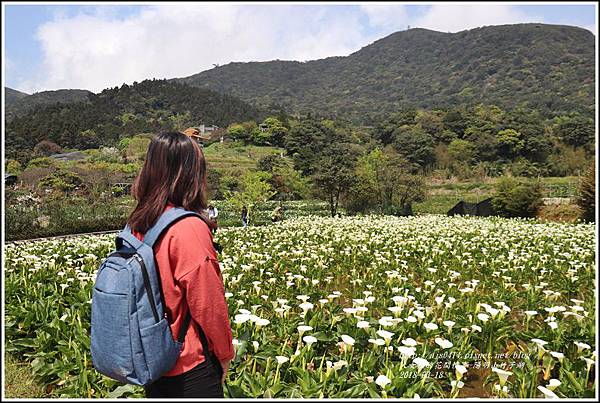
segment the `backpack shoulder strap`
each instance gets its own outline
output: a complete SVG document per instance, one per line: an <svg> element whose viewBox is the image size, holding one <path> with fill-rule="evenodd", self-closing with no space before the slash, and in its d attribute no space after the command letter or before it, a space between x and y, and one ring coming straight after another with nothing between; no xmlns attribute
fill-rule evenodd
<svg viewBox="0 0 600 403"><path fill-rule="evenodd" d="M150 228L144 237L144 243L152 247L164 231L177 221L188 216L195 216L205 221L205 219L202 215L195 212L189 211L179 207L174 207L163 213L159 218L152 228Z"/></svg>
<svg viewBox="0 0 600 403"><path fill-rule="evenodd" d="M148 230L144 237L143 243L153 247L155 243L164 231L176 222L184 217L195 216L206 222L205 217L195 212L189 211L179 207L174 207L163 213L159 218L154 226ZM191 315L188 307L188 312L180 329L177 339L178 341L183 343L191 320ZM201 330L201 341L203 344L203 348L207 351L208 345L204 334ZM161 288L161 297L163 297L162 290ZM163 306L165 306L164 299L163 301Z"/></svg>

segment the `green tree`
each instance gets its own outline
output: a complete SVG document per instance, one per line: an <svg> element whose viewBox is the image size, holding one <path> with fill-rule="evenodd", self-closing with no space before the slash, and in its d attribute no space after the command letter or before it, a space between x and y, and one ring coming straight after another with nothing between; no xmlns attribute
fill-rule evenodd
<svg viewBox="0 0 600 403"><path fill-rule="evenodd" d="M556 119L553 128L554 134L563 142L572 146L584 146L591 150L593 149L595 134L595 129L594 120L591 118L587 118L579 114L574 114L570 116L562 116Z"/></svg>
<svg viewBox="0 0 600 403"><path fill-rule="evenodd" d="M309 196L309 182L308 178L302 176L300 172L294 169L292 161L288 158L277 154L273 154L264 157L259 160L257 164L258 169L273 174L269 181L281 199L303 199Z"/></svg>
<svg viewBox="0 0 600 403"><path fill-rule="evenodd" d="M221 199L223 196L220 191L222 172L216 169L208 169L206 175L207 190L209 199Z"/></svg>
<svg viewBox="0 0 600 403"><path fill-rule="evenodd" d="M383 150L375 149L357 159L355 173L356 179L348 193L347 202L348 210L354 212L375 212L390 214L399 214L404 215L411 210L412 203L423 199L425 195L425 188L423 178L414 174L415 167L390 147Z"/></svg>
<svg viewBox="0 0 600 403"><path fill-rule="evenodd" d="M582 218L586 221L591 222L595 222L595 200L596 196L595 189L595 168L594 164L591 164L586 171L584 175L580 178L576 202L582 211Z"/></svg>
<svg viewBox="0 0 600 403"><path fill-rule="evenodd" d="M464 111L460 109L451 109L444 115L443 119L443 123L445 128L453 133L459 138L463 138L464 134L466 128L467 120L465 116L463 116Z"/></svg>
<svg viewBox="0 0 600 403"><path fill-rule="evenodd" d="M374 131L374 138L385 146L394 142L395 138L395 132L398 127L415 125L415 121L417 113L416 110L408 110L392 115L391 118L377 125Z"/></svg>
<svg viewBox="0 0 600 403"><path fill-rule="evenodd" d="M394 148L410 162L418 165L423 168L430 166L435 162L435 147L434 142L431 136L418 126L402 126L395 130Z"/></svg>
<svg viewBox="0 0 600 403"><path fill-rule="evenodd" d="M383 203L382 185L379 180L378 173L381 172L381 165L383 165L383 154L381 150L377 148L368 153L361 156L357 159L355 170L355 178L349 190L345 199L346 208L350 213L363 212L369 212L381 207Z"/></svg>
<svg viewBox="0 0 600 403"><path fill-rule="evenodd" d="M261 126L271 135L269 140L272 145L280 147L284 146L284 140L288 130L280 120L275 117L268 117L262 122Z"/></svg>
<svg viewBox="0 0 600 403"><path fill-rule="evenodd" d="M335 131L319 122L311 119L304 119L297 125L293 127L285 138L284 145L287 152L293 159L295 168L299 170L303 175L308 176L314 173L320 153L325 149L327 145L335 141L337 137Z"/></svg>
<svg viewBox="0 0 600 403"><path fill-rule="evenodd" d="M276 194L273 190L269 182L271 174L261 171L254 172L247 172L243 177L241 183L241 190L236 192L227 192L226 197L227 201L241 211L242 207L246 206L248 210L248 222L250 222L254 211L256 209Z"/></svg>
<svg viewBox="0 0 600 403"><path fill-rule="evenodd" d="M521 135L518 131L509 128L509 129L500 130L497 134L497 137L500 150L500 155L510 158L514 157L519 154L522 150L525 144L525 142Z"/></svg>
<svg viewBox="0 0 600 403"><path fill-rule="evenodd" d="M415 119L415 123L419 125L423 131L430 135L436 142L439 141L446 140L446 135L444 125L444 115L442 111L437 110L429 111L423 110L419 110L416 114Z"/></svg>
<svg viewBox="0 0 600 403"><path fill-rule="evenodd" d="M555 151L548 156L548 165L551 175L556 176L567 176L572 175L579 176L586 170L586 166L589 164L589 160L584 149L583 148L570 146L559 142L559 143L555 145Z"/></svg>
<svg viewBox="0 0 600 403"><path fill-rule="evenodd" d="M273 135L266 128L262 127L257 127L251 130L250 137L250 141L252 144L262 146L271 145Z"/></svg>
<svg viewBox="0 0 600 403"><path fill-rule="evenodd" d="M331 215L332 217L336 216L341 197L348 191L354 182L355 178L355 161L356 151L352 146L346 143L333 143L319 153L317 163L314 167L314 171L312 179L318 191L318 194L324 198L329 202Z"/></svg>
<svg viewBox="0 0 600 403"><path fill-rule="evenodd" d="M467 140L457 139L453 139L448 146L448 152L453 161L463 162L468 163L474 158L475 150L475 145L471 142Z"/></svg>
<svg viewBox="0 0 600 403"><path fill-rule="evenodd" d="M169 116L169 120L173 129L177 131L182 131L191 126L195 122L191 115L190 111L186 111L183 113L179 113Z"/></svg>
<svg viewBox="0 0 600 403"><path fill-rule="evenodd" d="M233 124L228 127L227 132L228 136L237 141L241 141L245 143L249 141L250 137L249 133L247 133L245 127L240 124Z"/></svg>
<svg viewBox="0 0 600 403"><path fill-rule="evenodd" d="M542 190L539 182L531 182L519 181L511 177L504 177L498 181L492 201L492 204L495 214L506 217L535 217L542 204Z"/></svg>
<svg viewBox="0 0 600 403"><path fill-rule="evenodd" d="M277 183L277 189L285 199L292 199L296 200L303 199L309 197L310 187L309 179L301 175L301 173L293 168L292 163L286 163L276 167L273 175L274 183Z"/></svg>

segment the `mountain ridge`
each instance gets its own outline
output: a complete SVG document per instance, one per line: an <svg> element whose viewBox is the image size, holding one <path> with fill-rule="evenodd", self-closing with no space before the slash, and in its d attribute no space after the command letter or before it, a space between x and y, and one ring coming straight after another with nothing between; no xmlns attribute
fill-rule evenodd
<svg viewBox="0 0 600 403"><path fill-rule="evenodd" d="M25 93L8 87L5 87L5 105L13 104L13 103L18 101L19 100L30 95L30 94Z"/></svg>
<svg viewBox="0 0 600 403"><path fill-rule="evenodd" d="M5 112L6 120L29 113L34 109L39 106L57 104L65 104L88 101L93 92L81 89L63 89L42 91L31 94L27 94L5 86L5 95L7 95ZM24 96L18 95L15 99L15 93L24 94ZM11 101L9 103L9 97Z"/></svg>
<svg viewBox="0 0 600 403"><path fill-rule="evenodd" d="M549 115L575 110L592 112L594 103L594 66L595 56L594 35L586 29L569 26L531 23L482 27L453 33L447 33L420 28L396 32L378 40L347 56L340 56L303 62L277 60L265 62L233 62L186 77L176 78L171 80L232 95L260 106L279 104L295 115L318 111L331 116L350 116L353 120L368 123L375 116L406 108L429 108L463 104L488 103L507 108L524 107L538 109Z"/></svg>

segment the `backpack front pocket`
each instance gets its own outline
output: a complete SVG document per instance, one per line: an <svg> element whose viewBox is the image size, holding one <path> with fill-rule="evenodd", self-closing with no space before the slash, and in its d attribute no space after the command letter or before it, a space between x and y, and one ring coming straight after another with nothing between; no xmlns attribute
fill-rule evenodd
<svg viewBox="0 0 600 403"><path fill-rule="evenodd" d="M144 354L151 379L157 379L163 374L173 368L182 350L183 344L173 339L172 333L168 321L164 318L157 323L145 328L140 329L140 332Z"/></svg>
<svg viewBox="0 0 600 403"><path fill-rule="evenodd" d="M91 340L92 360L94 367L100 372L108 376L123 382L128 382L127 378L134 373L130 334L128 295L106 293L94 288L92 294Z"/></svg>

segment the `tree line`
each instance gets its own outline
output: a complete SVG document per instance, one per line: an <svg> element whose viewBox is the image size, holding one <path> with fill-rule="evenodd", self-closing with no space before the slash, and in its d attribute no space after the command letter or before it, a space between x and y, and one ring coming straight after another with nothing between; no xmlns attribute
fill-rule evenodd
<svg viewBox="0 0 600 403"><path fill-rule="evenodd" d="M526 177L580 175L593 162L594 144L594 120L576 113L561 116L551 119L544 119L535 111L523 109L505 111L496 106L478 105L474 107L432 110L406 110L392 115L372 128L357 127L347 122L329 120L311 116L283 121L271 116L260 123L250 121L231 125L227 131L231 137L247 144L283 146L293 162L293 167L286 166L277 155L270 156L259 162L259 169L272 175L262 179L287 194L292 194L295 185L329 202L332 216L336 214L341 203L349 212L373 212L404 215L411 213L411 204L424 198L424 176L431 174L463 177L512 175ZM286 185L284 177L294 177Z"/></svg>
<svg viewBox="0 0 600 403"><path fill-rule="evenodd" d="M121 139L141 133L152 133L205 123L224 127L234 122L260 118L263 114L256 108L236 98L221 94L205 89L197 88L164 80L146 80L142 82L107 89L98 94L91 94L88 101L64 104L59 103L39 106L29 113L15 117L6 123L6 157L25 163L34 156L32 152L36 144L44 140L53 142L64 148L81 149L89 149L117 145Z"/></svg>

